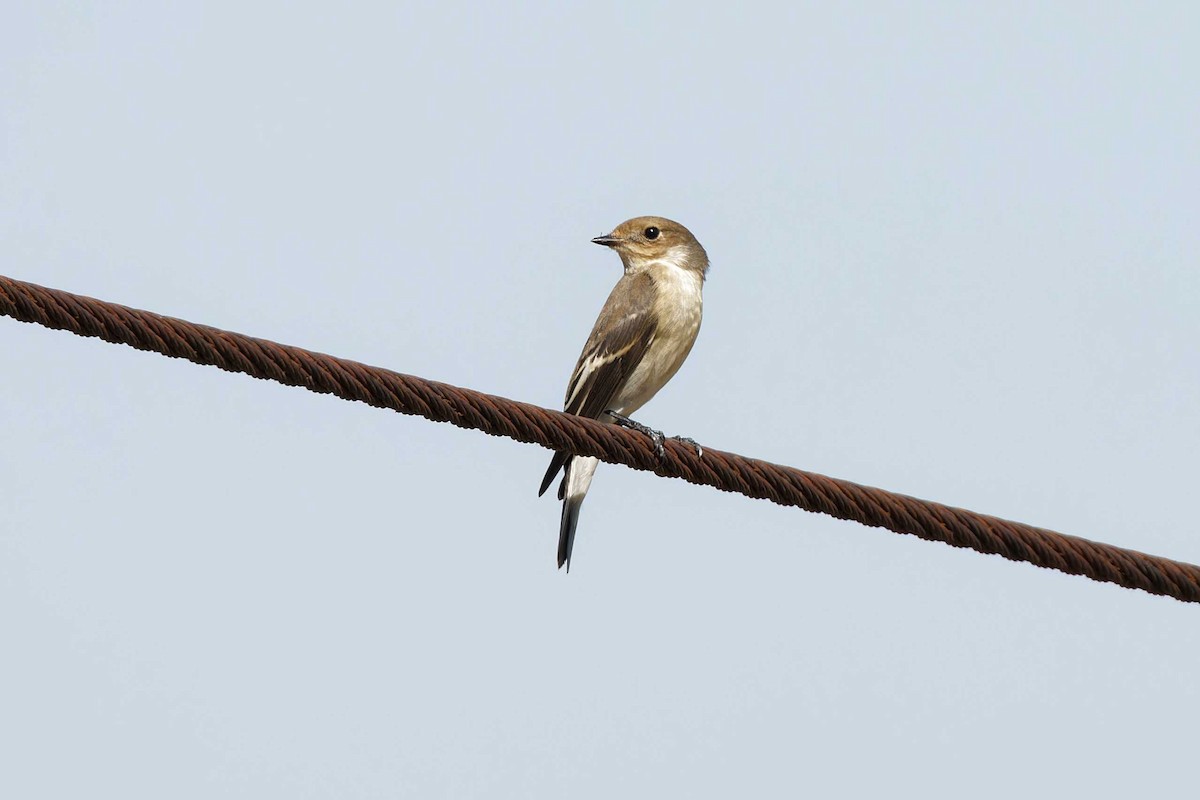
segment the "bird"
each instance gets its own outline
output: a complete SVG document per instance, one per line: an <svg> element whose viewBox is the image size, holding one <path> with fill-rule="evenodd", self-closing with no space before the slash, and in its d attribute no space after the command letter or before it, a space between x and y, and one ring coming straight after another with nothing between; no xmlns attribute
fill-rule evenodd
<svg viewBox="0 0 1200 800"><path fill-rule="evenodd" d="M624 271L601 310L568 382L564 404L565 413L634 428L655 437L655 446L661 455L662 434L629 419L674 376L694 346L702 321L702 292L709 266L708 254L690 231L680 223L658 216L639 216L620 223L611 233L591 239L593 243L612 249L620 258ZM558 566L569 571L580 508L592 481L599 460L562 451L554 454L538 492L540 498L562 469L564 473L557 494L562 503L557 556Z"/></svg>

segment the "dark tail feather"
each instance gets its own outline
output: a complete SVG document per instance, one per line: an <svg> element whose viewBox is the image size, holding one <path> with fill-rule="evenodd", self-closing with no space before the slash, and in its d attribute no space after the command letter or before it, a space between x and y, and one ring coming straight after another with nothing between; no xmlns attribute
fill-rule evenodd
<svg viewBox="0 0 1200 800"><path fill-rule="evenodd" d="M568 573L580 508L582 504L583 497L565 499L563 503L558 546L558 567L562 568L565 564Z"/></svg>
<svg viewBox="0 0 1200 800"><path fill-rule="evenodd" d="M567 464L571 457L571 453L567 452L556 452L543 479L542 483L539 489L538 496L542 496L553 481L558 472Z"/></svg>

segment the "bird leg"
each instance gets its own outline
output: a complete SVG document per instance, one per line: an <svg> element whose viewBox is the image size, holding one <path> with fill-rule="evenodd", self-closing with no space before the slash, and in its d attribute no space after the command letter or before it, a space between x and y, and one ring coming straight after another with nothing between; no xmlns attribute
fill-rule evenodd
<svg viewBox="0 0 1200 800"><path fill-rule="evenodd" d="M618 426L639 432L651 438L653 442L656 455L660 458L665 458L665 451L663 444L666 438L662 432L651 428L628 417L611 410L605 411L615 422ZM671 435L671 439L690 445L696 449L698 456L703 456L703 451L699 444L691 438Z"/></svg>

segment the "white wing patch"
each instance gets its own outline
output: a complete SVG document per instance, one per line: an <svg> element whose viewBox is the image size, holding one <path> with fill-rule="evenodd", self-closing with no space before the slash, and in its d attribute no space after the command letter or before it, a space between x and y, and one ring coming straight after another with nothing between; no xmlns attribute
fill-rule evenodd
<svg viewBox="0 0 1200 800"><path fill-rule="evenodd" d="M630 341L616 351L607 351L600 349L611 342L602 341L598 345L596 351L584 358L579 364L570 384L571 390L564 403L565 408L581 408L586 406L592 390L596 385L595 375L604 367L626 356L632 348L634 343ZM635 313L626 316L623 320L631 322L643 315ZM655 338L652 333L647 342L647 348L651 347Z"/></svg>
<svg viewBox="0 0 1200 800"><path fill-rule="evenodd" d="M572 391L567 397L564 404L565 407L578 407L583 404L576 402L580 392L592 385L591 377L598 368L614 360L618 356L610 354L595 354L581 361L570 384Z"/></svg>

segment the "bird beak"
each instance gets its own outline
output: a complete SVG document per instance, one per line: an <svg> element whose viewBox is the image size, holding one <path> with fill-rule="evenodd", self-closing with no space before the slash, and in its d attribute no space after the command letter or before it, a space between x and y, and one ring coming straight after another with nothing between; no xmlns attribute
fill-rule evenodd
<svg viewBox="0 0 1200 800"><path fill-rule="evenodd" d="M609 234L593 238L591 241L596 244L609 247L614 247L624 241L623 237L619 237Z"/></svg>

